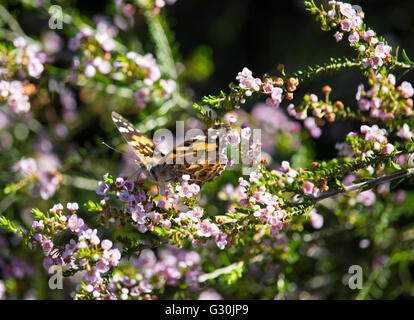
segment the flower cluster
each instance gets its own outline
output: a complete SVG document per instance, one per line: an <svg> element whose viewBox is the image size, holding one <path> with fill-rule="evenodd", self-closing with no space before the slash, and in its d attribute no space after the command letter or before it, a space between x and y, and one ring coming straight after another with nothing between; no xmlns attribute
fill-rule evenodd
<svg viewBox="0 0 414 320"><path fill-rule="evenodd" d="M192 240L193 246L197 247L200 241L205 241L205 239L213 238L219 248L223 249L227 243L227 232L219 228L196 203L196 199L200 191L200 187L197 184L189 183L190 175L183 175L182 182L174 186L170 185L165 189L161 190L162 199L155 199L143 188L142 181L133 181L124 176L113 179L108 173L100 183L96 191L98 194L106 197L101 201L97 210L104 218L112 217L119 217L121 221L135 225L138 231L142 233L152 232L157 228L163 228L166 234L178 243L180 238L187 238ZM116 209L113 200L109 197L109 193L115 193L117 197L124 205L122 210ZM177 210L181 205L183 209Z"/></svg>
<svg viewBox="0 0 414 320"><path fill-rule="evenodd" d="M35 182L35 193L39 195L43 199L48 199L55 194L56 191L59 187L62 180L62 176L57 170L60 165L59 161L54 154L39 154L36 159L31 157L27 158L24 157L17 162L12 168L13 172L18 172L23 179L17 183L9 185L9 192L16 191L30 182Z"/></svg>
<svg viewBox="0 0 414 320"><path fill-rule="evenodd" d="M333 106L329 100L329 95L332 89L328 86L324 86L323 91L325 94L327 100L320 100L316 94L309 94L305 95L301 104L297 106L291 104L287 107L287 111L289 115L299 120L304 120L304 125L309 131L312 137L317 138L321 135L321 130L318 125L318 122L323 125L323 121L319 121L322 119L325 119L332 123L336 118L336 114L338 110L343 108L343 104L338 100ZM313 117L308 117L308 110L312 113Z"/></svg>
<svg viewBox="0 0 414 320"><path fill-rule="evenodd" d="M123 72L130 73L142 81L143 85L135 92L135 96L138 107L143 108L146 106L146 101L149 97L152 90L152 98L156 99L160 97L166 99L174 92L176 85L175 81L171 79L161 79L161 72L151 52L143 56L135 52L128 52L125 56L126 60L120 59L122 61L117 61L117 67Z"/></svg>
<svg viewBox="0 0 414 320"><path fill-rule="evenodd" d="M35 43L28 44L26 39L22 37L14 38L13 45L13 49L0 43L0 102L7 102L12 112L16 114L27 113L31 107L29 98L36 90L35 84L29 82L27 75L33 78L39 78L44 69L44 64L47 60L47 55L40 51L39 45Z"/></svg>
<svg viewBox="0 0 414 320"><path fill-rule="evenodd" d="M35 208L31 211L35 219L32 225L32 231L26 236L30 247L40 247L45 255L43 265L48 272L54 272L49 268L52 266L60 266L64 273L72 275L83 270L87 270L83 277L84 284L86 289L92 297L99 297L105 286L103 277L112 267L117 266L121 258L121 253L118 248L114 248L112 241L105 239L100 239L97 233L97 229L92 229L76 214L80 206L76 203L67 203L66 210L61 203L55 205L45 214ZM66 244L60 242L58 237L66 233L70 235L70 239ZM63 214L67 210L67 214Z"/></svg>
<svg viewBox="0 0 414 320"><path fill-rule="evenodd" d="M247 209L253 214L250 216L245 216L241 220L245 219L250 223L258 223L263 224L264 230L270 229L270 236L275 237L279 234L279 230L288 226L293 212L286 211L285 201L283 192L294 188L297 182L293 179L303 173L303 168L298 171L291 168L289 161L282 161L280 170L274 170L270 173L274 181L269 181L268 172L265 170L250 173L248 181L243 178L239 178L239 185L235 188L231 185L226 185L218 194L219 199L231 202L227 209L232 212L237 212L241 209ZM303 195L307 196L311 195L317 197L321 190L311 182L301 178ZM323 223L323 218L314 208L310 211L308 216L312 225L316 229L322 228ZM324 191L327 186L322 184ZM279 187L275 190L274 188L275 184ZM263 236L262 231L257 234Z"/></svg>
<svg viewBox="0 0 414 320"><path fill-rule="evenodd" d="M337 143L335 147L339 150L339 154L342 156L354 157L355 156L371 156L375 151L387 154L391 154L395 149L394 145L388 142L386 135L387 131L378 127L377 125L369 126L363 124L360 128L360 132L363 137L359 137L357 133L353 132L348 133L346 143Z"/></svg>
<svg viewBox="0 0 414 320"><path fill-rule="evenodd" d="M80 61L79 56L75 56L73 62L73 71L72 80L76 81L77 77L94 78L98 71L102 75L110 77L114 82L127 82L134 88L136 101L139 108L144 108L149 100L159 101L161 99L168 99L175 90L176 84L174 80L161 78L162 74L153 55L149 53L142 55L136 52L131 51L124 53L118 48L114 39L118 31L116 27L112 26L108 21L100 19L97 23L96 30L86 27L81 30L75 37L70 40L69 46L72 51L82 50L83 57Z"/></svg>
<svg viewBox="0 0 414 320"><path fill-rule="evenodd" d="M322 25L325 29L329 29L332 27L339 27L340 31L336 31L334 37L337 42L341 41L346 33L348 34L348 40L351 46L357 50L364 66L365 67L371 67L376 70L386 62L390 61L391 57L390 53L392 48L383 40L378 38L372 29L364 30L363 21L364 14L362 11L358 12L350 3L346 3L339 1L329 1L330 10L327 12L318 8L310 3L308 9L314 14L318 14L322 21Z"/></svg>
<svg viewBox="0 0 414 320"><path fill-rule="evenodd" d="M265 78L263 82L260 78L254 78L251 71L246 67L240 72L239 72L236 78L239 82L239 86L244 92L244 96L251 96L253 92L260 92L267 95L271 96L267 98L266 103L274 107L278 107L284 98L291 100L293 97L293 93L296 89L299 83L297 79L293 78L289 78L286 84L284 82L282 78L277 78L274 80L269 77ZM285 91L283 88L284 84L286 87Z"/></svg>
<svg viewBox="0 0 414 320"><path fill-rule="evenodd" d="M239 177L239 190L244 196L240 201L240 205L243 207L251 207L253 211L253 217L250 219L256 219L261 222L266 224L270 229L271 236L275 236L283 226L283 222L287 216L287 212L282 208L278 196L266 191L266 186L260 183L260 180L263 176L261 172L252 172L249 177L249 181Z"/></svg>
<svg viewBox="0 0 414 320"><path fill-rule="evenodd" d="M393 74L389 74L384 80L381 74L376 77L377 83L367 91L364 90L364 85L360 84L357 91L356 98L360 110L368 112L371 118L380 118L382 121L391 120L399 116L398 112L403 116L411 116L413 104L412 96L414 95L414 90L410 82L404 81L396 88L396 79Z"/></svg>
<svg viewBox="0 0 414 320"><path fill-rule="evenodd" d="M261 158L261 136L255 136L252 131L252 129L248 122L242 122L240 127L231 131L227 134L226 141L230 147L232 151L230 154L230 158L227 161L227 168L233 168L237 164L241 163L243 165L251 168L256 168L260 164ZM230 113L225 115L225 119L230 123L237 121L237 114Z"/></svg>
<svg viewBox="0 0 414 320"><path fill-rule="evenodd" d="M200 266L200 256L195 252L176 248L171 246L164 249L157 250L157 253L150 249L145 249L140 252L139 256L133 255L130 259L130 264L136 271L132 274L125 268L117 269L108 279L107 290L102 292L96 299L119 299L123 300L134 299L140 299L151 300L157 298L157 293L165 290L167 286L175 287L182 286L189 287L195 291L198 287L197 279L202 273ZM92 288L87 285L79 285L74 297L76 299L86 299Z"/></svg>

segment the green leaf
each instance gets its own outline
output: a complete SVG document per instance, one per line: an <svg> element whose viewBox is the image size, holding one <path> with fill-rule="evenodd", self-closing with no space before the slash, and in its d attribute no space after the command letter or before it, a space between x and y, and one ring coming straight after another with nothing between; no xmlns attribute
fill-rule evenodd
<svg viewBox="0 0 414 320"><path fill-rule="evenodd" d="M410 60L410 59L407 55L405 49L402 50L402 55L406 63L413 64L414 64L414 62Z"/></svg>

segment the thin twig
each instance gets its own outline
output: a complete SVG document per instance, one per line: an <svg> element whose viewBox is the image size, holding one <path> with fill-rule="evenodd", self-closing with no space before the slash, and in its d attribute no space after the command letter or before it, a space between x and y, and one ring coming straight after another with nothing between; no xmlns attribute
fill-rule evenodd
<svg viewBox="0 0 414 320"><path fill-rule="evenodd" d="M377 184L383 183L408 176L414 174L414 168L409 168L409 169L401 171L388 175L387 175L374 179L345 187L344 190L338 190L330 192L323 193L316 197L311 196L313 202L315 203L324 199L335 196L339 194L358 190L364 187L372 185L372 187Z"/></svg>
<svg viewBox="0 0 414 320"><path fill-rule="evenodd" d="M227 274L233 271L234 270L241 268L244 264L243 260L238 262L222 268L216 269L214 272L204 274L200 276L199 275L198 282L206 282L207 280L214 279L224 274Z"/></svg>
<svg viewBox="0 0 414 320"><path fill-rule="evenodd" d="M20 36L27 37L23 30L22 29L19 24L4 6L0 5L0 16L3 21L9 26L13 33Z"/></svg>

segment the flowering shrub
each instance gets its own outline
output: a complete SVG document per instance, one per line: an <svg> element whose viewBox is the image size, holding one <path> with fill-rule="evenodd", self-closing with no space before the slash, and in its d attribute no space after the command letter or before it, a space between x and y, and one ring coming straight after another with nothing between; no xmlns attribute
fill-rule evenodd
<svg viewBox="0 0 414 320"><path fill-rule="evenodd" d="M91 19L68 7L63 9L63 30L48 31L40 38L26 35L5 6L0 5L6 36L0 43L0 149L3 153L0 180L3 185L0 215L0 298L146 299L295 298L392 298L412 295L411 284L413 218L410 176L414 173L413 104L414 90L411 83L402 77L414 67L406 52L395 47L364 23L365 13L348 3L336 1L320 6L311 1L304 2L307 12L316 18L323 31L331 32L334 42L346 42L355 53L350 57L340 58L292 72L280 64L275 75L261 74L242 66L228 89L203 97L196 103L188 84L209 76L209 55L200 50L190 59L180 63L172 34L165 18L168 7L176 1L151 0L117 1L108 10L112 15L96 15ZM142 152L138 135L133 135L135 154L125 150L122 161L102 146L103 139L117 146L122 142L109 118L112 110L121 112L145 134L160 128L171 128L182 119L186 129L206 129L217 123L227 124L230 128L225 134L226 170L207 184L200 172L177 166L169 169L179 173L178 179L163 183L151 180L152 164ZM315 92L303 92L302 87L324 73L349 71L352 67L365 78L346 86L356 100L344 102L331 86L323 85L321 97ZM339 132L344 131L343 123L350 124L351 129L336 140L329 157L318 157L316 146L330 125ZM364 288L358 292L348 289L347 269L355 264L363 266ZM27 1L26 9L47 16L51 5L47 2ZM63 291L50 287L56 273L65 279ZM171 147L172 142L154 139L155 146ZM405 274L404 280L392 276L395 270ZM146 33L137 36L134 30L143 26ZM211 144L202 142L202 148L210 152ZM183 147L177 130L176 145ZM127 125L120 133L133 132ZM100 138L94 137L96 125Z"/></svg>

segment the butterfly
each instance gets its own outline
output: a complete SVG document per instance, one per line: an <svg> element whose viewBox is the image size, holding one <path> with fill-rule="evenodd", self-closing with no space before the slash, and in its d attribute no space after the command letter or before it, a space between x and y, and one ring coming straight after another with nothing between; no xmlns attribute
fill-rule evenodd
<svg viewBox="0 0 414 320"><path fill-rule="evenodd" d="M156 147L155 142L140 132L129 122L116 112L112 112L112 119L118 130L125 139L128 144L134 151L136 156L135 163L141 168L149 179L158 184L162 184L180 182L183 175L190 175L189 183L195 183L201 186L205 183L211 181L220 174L225 169L227 161L226 153L227 147L227 135L230 129L229 124L216 124L204 131L202 135L197 135L185 141L167 154L162 154Z"/></svg>

